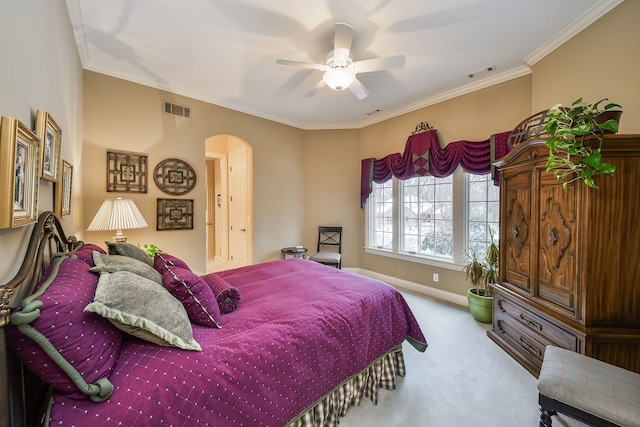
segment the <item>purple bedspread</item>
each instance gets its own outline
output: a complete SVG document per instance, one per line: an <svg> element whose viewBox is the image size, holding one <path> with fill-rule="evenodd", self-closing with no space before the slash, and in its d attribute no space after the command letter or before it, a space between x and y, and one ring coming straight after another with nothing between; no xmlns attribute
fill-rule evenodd
<svg viewBox="0 0 640 427"><path fill-rule="evenodd" d="M242 292L242 303L236 311L222 316L222 329L214 329L193 325L194 337L203 347L202 353L158 346L133 338L125 340L114 372L110 378L115 387L114 395L105 403L73 400L56 395L51 411L50 426L154 426L161 425L184 426L266 426L281 427L347 378L361 371L381 355L407 339L422 352L426 346L426 341L414 317L401 294L382 282L301 259L287 259L216 273Z"/></svg>

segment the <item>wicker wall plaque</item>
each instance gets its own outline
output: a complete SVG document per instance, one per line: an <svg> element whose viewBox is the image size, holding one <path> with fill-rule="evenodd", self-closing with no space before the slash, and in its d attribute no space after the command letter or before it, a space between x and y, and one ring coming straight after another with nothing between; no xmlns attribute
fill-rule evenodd
<svg viewBox="0 0 640 427"><path fill-rule="evenodd" d="M147 154L113 151L107 150L107 192L128 192L147 193Z"/></svg>
<svg viewBox="0 0 640 427"><path fill-rule="evenodd" d="M157 230L170 230L193 229L194 199L157 199Z"/></svg>
<svg viewBox="0 0 640 427"><path fill-rule="evenodd" d="M187 162L177 159L167 159L160 162L154 169L153 178L156 185L165 193L173 195L183 195L191 191L194 187L196 183L196 175L195 171Z"/></svg>

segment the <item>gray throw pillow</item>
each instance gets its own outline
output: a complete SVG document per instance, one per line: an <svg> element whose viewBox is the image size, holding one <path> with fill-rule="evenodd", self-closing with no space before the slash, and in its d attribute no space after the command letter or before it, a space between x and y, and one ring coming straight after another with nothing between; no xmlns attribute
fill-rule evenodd
<svg viewBox="0 0 640 427"><path fill-rule="evenodd" d="M90 269L90 271L95 273L106 272L112 273L118 271L128 271L153 281L158 284L162 285L162 277L160 273L152 267L145 263L136 259L121 255L114 255L102 254L94 250L93 254L93 258L95 266Z"/></svg>
<svg viewBox="0 0 640 427"><path fill-rule="evenodd" d="M110 242L106 241L108 249L108 253L112 255L121 255L130 257L136 259L145 263L153 267L153 260L144 250L137 246L129 243L123 242Z"/></svg>
<svg viewBox="0 0 640 427"><path fill-rule="evenodd" d="M83 311L93 312L109 320L117 327L123 331L139 338L159 345L172 346L187 350L202 351L201 347L193 338L192 327L187 314L182 304L169 293L165 288L150 280L127 271L118 271L113 273L101 272L93 302L87 305Z"/></svg>

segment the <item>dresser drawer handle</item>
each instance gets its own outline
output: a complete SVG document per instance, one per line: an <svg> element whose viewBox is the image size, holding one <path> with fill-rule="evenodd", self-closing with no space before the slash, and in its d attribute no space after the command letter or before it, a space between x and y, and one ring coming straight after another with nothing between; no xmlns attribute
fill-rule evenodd
<svg viewBox="0 0 640 427"><path fill-rule="evenodd" d="M540 358L542 357L542 351L536 347L528 343L521 337L519 337L519 340L521 344L526 350Z"/></svg>
<svg viewBox="0 0 640 427"><path fill-rule="evenodd" d="M522 314L518 315L523 322L524 323L531 328L536 329L539 331L542 331L542 325L535 321L527 318L527 317Z"/></svg>

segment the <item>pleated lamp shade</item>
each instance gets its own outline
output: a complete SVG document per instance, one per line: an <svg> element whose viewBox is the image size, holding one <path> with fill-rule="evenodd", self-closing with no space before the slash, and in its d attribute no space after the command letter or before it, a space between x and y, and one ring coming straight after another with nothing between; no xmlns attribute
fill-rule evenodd
<svg viewBox="0 0 640 427"><path fill-rule="evenodd" d="M107 198L101 206L86 231L95 231L116 230L116 234L112 240L116 242L125 242L128 237L123 235L122 229L136 229L148 227L147 223L135 204L131 198Z"/></svg>

